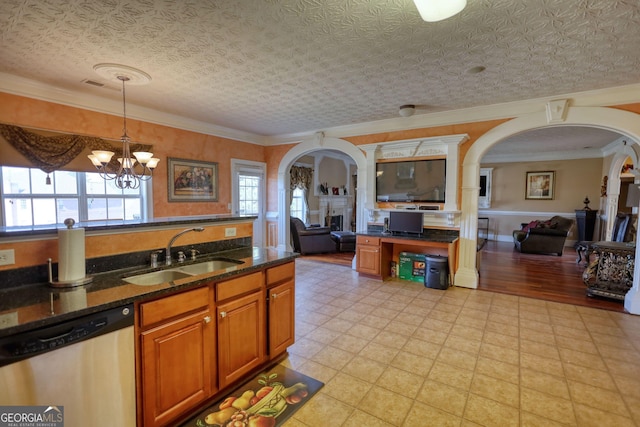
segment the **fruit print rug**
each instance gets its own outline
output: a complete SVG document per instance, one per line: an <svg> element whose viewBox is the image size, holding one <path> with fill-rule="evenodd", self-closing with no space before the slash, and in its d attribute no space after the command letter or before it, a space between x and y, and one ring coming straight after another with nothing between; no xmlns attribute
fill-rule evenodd
<svg viewBox="0 0 640 427"><path fill-rule="evenodd" d="M273 427L280 426L296 411L316 393L324 384L319 381L281 365L277 365L272 368L259 374L239 387L234 391L182 425L184 427Z"/></svg>

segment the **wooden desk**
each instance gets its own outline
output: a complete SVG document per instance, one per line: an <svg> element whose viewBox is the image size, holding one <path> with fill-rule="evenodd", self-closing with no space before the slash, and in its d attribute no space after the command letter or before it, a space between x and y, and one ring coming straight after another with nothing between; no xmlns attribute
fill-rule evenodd
<svg viewBox="0 0 640 427"><path fill-rule="evenodd" d="M383 280L391 275L391 261L395 261L399 266L399 254L403 252L418 253L428 255L439 255L448 257L449 272L451 280L457 268L457 255L458 237L448 236L435 239L427 237L423 238L387 235L379 233L358 234L356 238L356 270L361 274L376 277Z"/></svg>

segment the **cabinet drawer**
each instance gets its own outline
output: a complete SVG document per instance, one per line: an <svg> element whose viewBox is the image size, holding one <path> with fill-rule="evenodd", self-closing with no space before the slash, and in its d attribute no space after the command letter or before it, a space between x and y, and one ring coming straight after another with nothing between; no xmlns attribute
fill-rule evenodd
<svg viewBox="0 0 640 427"><path fill-rule="evenodd" d="M266 270L266 282L267 286L275 284L294 277L295 271L295 264L292 262L278 266L272 267Z"/></svg>
<svg viewBox="0 0 640 427"><path fill-rule="evenodd" d="M140 321L141 327L146 327L171 318L177 316L208 306L209 302L209 288L206 286L153 301L140 304Z"/></svg>
<svg viewBox="0 0 640 427"><path fill-rule="evenodd" d="M356 241L357 245L364 245L379 246L380 244L380 238L378 237L361 236L357 236Z"/></svg>
<svg viewBox="0 0 640 427"><path fill-rule="evenodd" d="M263 273L261 271L237 278L217 283L216 286L216 301L220 301L250 292L261 288L263 284Z"/></svg>

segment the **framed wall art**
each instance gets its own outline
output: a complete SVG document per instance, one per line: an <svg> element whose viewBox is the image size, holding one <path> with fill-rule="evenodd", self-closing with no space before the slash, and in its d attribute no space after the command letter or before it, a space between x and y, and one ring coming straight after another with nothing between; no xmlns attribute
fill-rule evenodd
<svg viewBox="0 0 640 427"><path fill-rule="evenodd" d="M530 200L552 200L554 197L555 173L554 171L535 171L533 172L526 172L526 188L525 199Z"/></svg>
<svg viewBox="0 0 640 427"><path fill-rule="evenodd" d="M168 158L168 201L171 202L199 201L214 202L218 200L218 164L213 162L207 162L173 158Z"/></svg>

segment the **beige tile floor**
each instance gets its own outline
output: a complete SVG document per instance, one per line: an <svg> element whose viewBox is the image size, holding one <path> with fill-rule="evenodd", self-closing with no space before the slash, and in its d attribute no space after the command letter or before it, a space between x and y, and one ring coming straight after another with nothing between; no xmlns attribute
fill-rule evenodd
<svg viewBox="0 0 640 427"><path fill-rule="evenodd" d="M383 282L359 277L350 268L297 259L296 264L296 342L289 350L289 357L283 364L324 382L325 386L285 423L286 427L309 426L313 427L340 426L356 427L399 426L640 426L640 316L454 287L445 291L425 288L422 284L396 280Z"/></svg>

